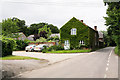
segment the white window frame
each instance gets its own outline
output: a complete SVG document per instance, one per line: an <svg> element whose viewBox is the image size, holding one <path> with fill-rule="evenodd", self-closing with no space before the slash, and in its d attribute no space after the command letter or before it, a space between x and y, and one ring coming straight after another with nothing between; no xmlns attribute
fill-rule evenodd
<svg viewBox="0 0 120 80"><path fill-rule="evenodd" d="M65 40L65 45L69 45L69 40Z"/></svg>
<svg viewBox="0 0 120 80"><path fill-rule="evenodd" d="M85 45L84 41L82 40L81 39L79 43L82 45Z"/></svg>
<svg viewBox="0 0 120 80"><path fill-rule="evenodd" d="M77 33L77 29L76 28L72 28L71 31L71 35L76 35Z"/></svg>

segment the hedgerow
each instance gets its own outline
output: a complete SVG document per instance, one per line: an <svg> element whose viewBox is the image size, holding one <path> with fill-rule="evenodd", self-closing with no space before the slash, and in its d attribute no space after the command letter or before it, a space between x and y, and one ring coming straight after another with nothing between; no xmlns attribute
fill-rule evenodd
<svg viewBox="0 0 120 80"><path fill-rule="evenodd" d="M2 39L0 41L2 41L2 57L10 55L12 55L13 48L15 47L16 43L14 39L10 38L2 37Z"/></svg>

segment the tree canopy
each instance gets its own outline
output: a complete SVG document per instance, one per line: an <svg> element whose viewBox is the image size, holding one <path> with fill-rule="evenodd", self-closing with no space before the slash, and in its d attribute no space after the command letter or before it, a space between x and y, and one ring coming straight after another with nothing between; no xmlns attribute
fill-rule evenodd
<svg viewBox="0 0 120 80"><path fill-rule="evenodd" d="M114 40L116 43L118 47L118 51L119 51L118 53L120 53L120 7L120 2L108 2L107 5L108 3L108 8L106 14L109 16L105 17L104 17L106 21L106 24L108 27L107 31L108 29L108 35L109 35L114 38Z"/></svg>

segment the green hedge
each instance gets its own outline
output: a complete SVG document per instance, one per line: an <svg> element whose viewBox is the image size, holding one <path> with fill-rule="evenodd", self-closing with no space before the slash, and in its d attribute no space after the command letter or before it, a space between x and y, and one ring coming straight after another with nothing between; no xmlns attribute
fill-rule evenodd
<svg viewBox="0 0 120 80"><path fill-rule="evenodd" d="M14 49L16 51L21 50L25 50L25 48L28 44L28 41L24 40L25 41L21 40L16 40L16 45Z"/></svg>
<svg viewBox="0 0 120 80"><path fill-rule="evenodd" d="M10 55L12 55L13 48L15 47L15 43L16 44L14 39L10 38L2 37L2 40L1 39L0 41L2 41L2 53L2 57Z"/></svg>
<svg viewBox="0 0 120 80"><path fill-rule="evenodd" d="M65 50L63 49L65 48L60 45L56 45L52 46L47 48L48 47L43 47L45 48L41 51L44 53L46 53L48 51L54 51L61 50Z"/></svg>

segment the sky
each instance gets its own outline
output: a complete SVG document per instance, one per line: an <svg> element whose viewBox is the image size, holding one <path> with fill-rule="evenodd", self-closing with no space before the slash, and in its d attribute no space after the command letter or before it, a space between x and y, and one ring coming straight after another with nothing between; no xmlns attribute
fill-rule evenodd
<svg viewBox="0 0 120 80"><path fill-rule="evenodd" d="M103 17L107 16L106 13L107 6L104 5L103 0L0 0L0 22L4 19L16 17L22 20L25 20L27 25L29 26L30 24L44 22L55 25L56 26L59 28L60 28L67 22L72 18L75 17L80 20L83 20L84 23L93 28L95 27L93 26L97 26L99 32L101 30L106 30L107 27L103 24L105 24L105 21Z"/></svg>

